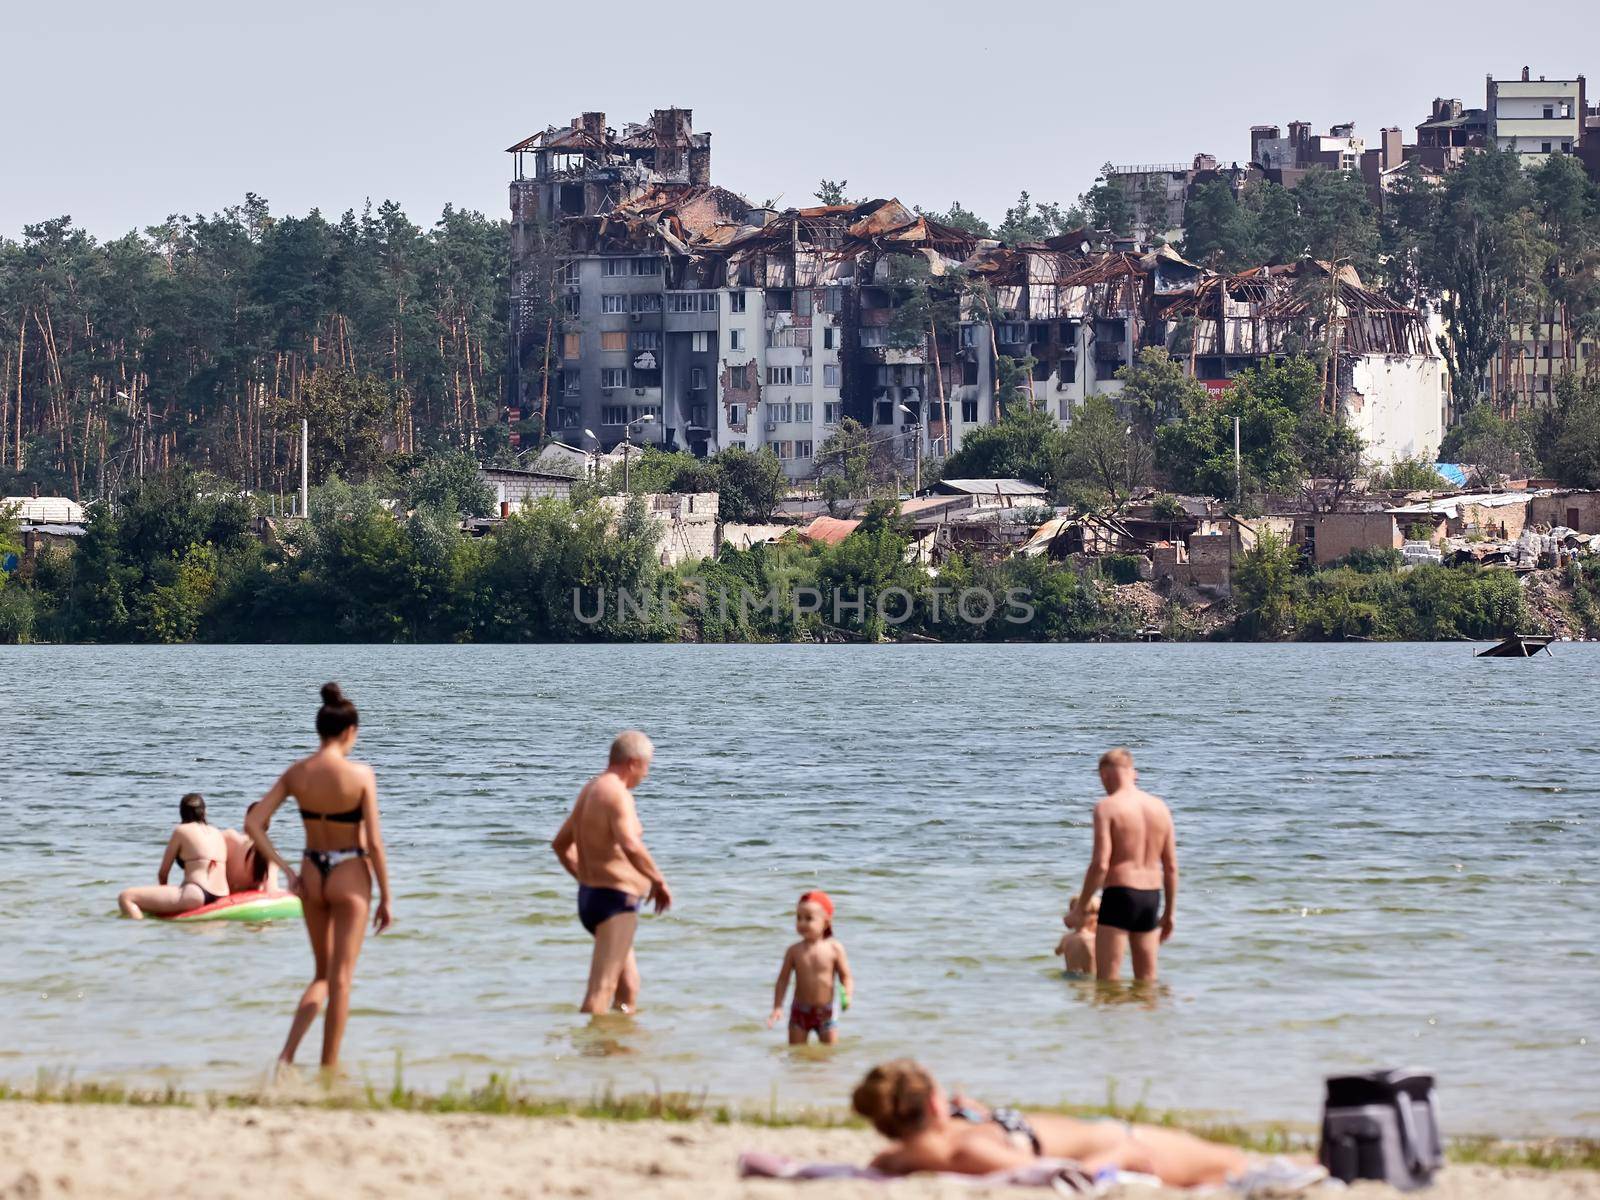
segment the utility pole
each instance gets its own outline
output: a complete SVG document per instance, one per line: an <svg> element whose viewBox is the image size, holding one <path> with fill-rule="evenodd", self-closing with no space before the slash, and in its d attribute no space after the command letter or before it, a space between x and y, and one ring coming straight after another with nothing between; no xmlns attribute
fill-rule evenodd
<svg viewBox="0 0 1600 1200"><path fill-rule="evenodd" d="M301 517L308 517L308 467L309 425L307 419L302 419L302 426L300 474L300 493L299 504Z"/></svg>
<svg viewBox="0 0 1600 1200"><path fill-rule="evenodd" d="M901 403L898 407L906 414L913 417L912 427L914 440L915 462L914 495L919 494L921 485L922 441L922 421L907 404Z"/></svg>
<svg viewBox="0 0 1600 1200"><path fill-rule="evenodd" d="M1240 426L1240 418L1236 415L1234 419L1234 446L1236 477L1236 506L1242 507L1242 464Z"/></svg>

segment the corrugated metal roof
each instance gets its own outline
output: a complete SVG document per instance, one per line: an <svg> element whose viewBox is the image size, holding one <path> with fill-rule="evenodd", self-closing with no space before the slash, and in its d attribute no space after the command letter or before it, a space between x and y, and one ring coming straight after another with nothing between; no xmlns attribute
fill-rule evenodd
<svg viewBox="0 0 1600 1200"><path fill-rule="evenodd" d="M806 540L831 544L836 544L842 541L859 526L860 522L856 520L843 520L820 515L803 530L800 536Z"/></svg>
<svg viewBox="0 0 1600 1200"><path fill-rule="evenodd" d="M1040 485L1014 478L998 478L994 479L944 479L936 486L941 490L975 495L1019 497L1043 497L1047 490Z"/></svg>
<svg viewBox="0 0 1600 1200"><path fill-rule="evenodd" d="M1394 508L1386 511L1395 514L1412 514L1437 513L1454 517L1462 506L1493 508L1523 504L1543 492L1504 492L1500 493L1474 493L1445 497Z"/></svg>
<svg viewBox="0 0 1600 1200"><path fill-rule="evenodd" d="M29 523L81 523L85 516L84 508L73 500L63 497L8 496L0 499L0 509L12 509L17 520Z"/></svg>

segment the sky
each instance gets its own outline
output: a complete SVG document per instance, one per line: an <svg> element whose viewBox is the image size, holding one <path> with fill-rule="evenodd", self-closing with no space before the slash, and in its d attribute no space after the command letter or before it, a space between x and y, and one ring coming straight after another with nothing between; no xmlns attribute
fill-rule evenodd
<svg viewBox="0 0 1600 1200"><path fill-rule="evenodd" d="M672 104L693 109L695 129L712 133L712 180L758 201L809 204L819 179L847 180L849 196L889 196L941 210L955 200L995 220L1024 188L1036 199L1069 203L1091 185L1101 163L1178 163L1206 150L1225 162L1247 158L1249 125L1353 121L1370 140L1386 124L1412 132L1437 94L1482 105L1486 73L1515 78L1524 64L1554 80L1586 73L1600 93L1600 25L1564 8L1538 20L1510 21L1502 3L1345 0L1338 5L1248 0L1106 2L837 4L545 3L529 0L231 3L227 0L0 1L0 236L18 238L25 224L64 214L98 237L116 236L176 214L213 213L255 191L278 213L340 212L393 198L420 224L431 224L445 204L505 215L513 141L586 110L604 111L615 129Z"/></svg>

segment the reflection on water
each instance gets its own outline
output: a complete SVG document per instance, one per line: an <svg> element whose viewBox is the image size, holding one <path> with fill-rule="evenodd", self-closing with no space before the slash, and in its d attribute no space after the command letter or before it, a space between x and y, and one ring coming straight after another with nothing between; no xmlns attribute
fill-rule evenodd
<svg viewBox="0 0 1600 1200"><path fill-rule="evenodd" d="M232 824L309 739L317 684L337 677L363 709L361 753L377 767L396 890L396 929L366 942L345 1051L354 1078L387 1089L401 1058L407 1087L477 1086L493 1071L539 1092L579 1097L660 1089L766 1106L840 1105L871 1062L914 1053L975 1094L995 1100L1098 1103L1109 1093L1248 1118L1314 1120L1324 1073L1414 1062L1436 1069L1454 1130L1592 1132L1600 1012L1594 710L1600 651L1576 645L1534 662L1474 662L1467 646L1080 647L643 647L9 648L0 650L0 701L10 715L0 796L0 1009L6 1024L0 1079L27 1083L40 1067L88 1078L249 1088L266 1076L310 967L298 924L169 926L116 919L115 891L153 878L180 793L204 791L215 820ZM1133 745L1148 785L1174 805L1183 871L1177 928L1154 989L1064 978L1048 956L1088 852L1095 755L1119 742ZM679 898L672 914L640 922L643 1010L634 1018L580 1018L590 943L547 842L613 731L642 725L662 749L639 803L650 841ZM836 1050L794 1049L764 1023L798 894L816 886L830 891L859 985ZM292 813L275 830L287 848L300 842Z"/></svg>

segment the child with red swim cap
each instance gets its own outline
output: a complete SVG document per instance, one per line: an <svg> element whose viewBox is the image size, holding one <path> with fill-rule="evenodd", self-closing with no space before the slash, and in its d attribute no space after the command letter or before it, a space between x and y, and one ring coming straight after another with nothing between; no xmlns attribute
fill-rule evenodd
<svg viewBox="0 0 1600 1200"><path fill-rule="evenodd" d="M802 939L787 949L775 988L774 1005L768 1020L769 1029L780 1019L791 976L795 979L795 997L789 1013L788 1040L791 1045L806 1043L814 1031L822 1044L833 1045L839 1039L833 1011L835 979L843 990L843 1005L848 1008L853 996L853 979L844 947L833 935L834 902L825 892L818 890L802 894L796 908L796 929Z"/></svg>

